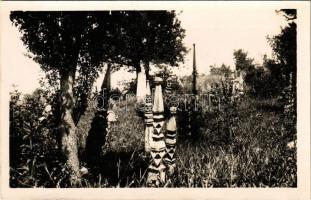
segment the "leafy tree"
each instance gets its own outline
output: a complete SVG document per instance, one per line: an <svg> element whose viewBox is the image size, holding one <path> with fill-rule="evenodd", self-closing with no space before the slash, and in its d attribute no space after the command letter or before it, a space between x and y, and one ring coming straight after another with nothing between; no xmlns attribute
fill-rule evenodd
<svg viewBox="0 0 311 200"><path fill-rule="evenodd" d="M40 87L35 90L32 94L27 94L22 98L20 98L20 92L16 91L10 92L11 99L10 102L10 187L32 187L38 185L46 187L53 187L60 186L64 187L68 186L68 177L65 164L61 161L57 147L57 135L53 133L55 125L53 110L58 106L54 104L55 94L51 86L48 91L46 88ZM48 175L53 174L53 179Z"/></svg>
<svg viewBox="0 0 311 200"><path fill-rule="evenodd" d="M243 49L237 49L239 50L234 50L234 53L233 53L235 61L236 70L239 71L243 70L245 71L249 71L253 69L254 68L254 64L253 63L254 59L248 58L248 53L242 50Z"/></svg>
<svg viewBox="0 0 311 200"><path fill-rule="evenodd" d="M283 14L283 15L286 19L288 21L297 19L297 10L295 9L279 9L281 10L276 10L276 13L279 14L279 13Z"/></svg>
<svg viewBox="0 0 311 200"><path fill-rule="evenodd" d="M264 58L264 62L263 66L255 66L253 63L254 59L248 57L247 52L246 52L241 49L234 51L234 57L237 71L244 71L245 75L244 80L247 86L247 92L251 95L260 98L265 97L271 97L271 96L275 89L270 81L270 74L267 68L267 64L271 64L271 60L269 60L266 56L265 54Z"/></svg>
<svg viewBox="0 0 311 200"><path fill-rule="evenodd" d="M185 36L185 30L181 27L181 23L177 18L175 11L125 11L121 13L124 15L122 22L123 22L121 32L123 41L126 48L122 48L123 52L120 54L127 59L127 65L133 67L139 73L141 69L140 62L144 62L147 77L148 79L149 71L149 66L150 62L154 64L168 64L176 67L178 63L184 61L184 56L188 50L184 47L183 40Z"/></svg>
<svg viewBox="0 0 311 200"><path fill-rule="evenodd" d="M267 66L272 73L272 75L278 84L276 86L280 87L279 95L285 87L289 86L290 82L291 82L293 89L294 96L296 96L296 92L297 58L297 30L296 32L297 26L295 20L297 17L296 13L296 9L282 9L275 12L282 14L286 19L289 23L284 27L283 27L280 34L272 37L267 37L273 50L274 56L274 62Z"/></svg>
<svg viewBox="0 0 311 200"><path fill-rule="evenodd" d="M281 33L272 37L267 37L273 51L273 59L268 59L267 56L264 56L262 67L255 67L253 64L253 59L247 58L247 52L243 52L242 49L234 51L234 56L237 70L244 70L246 73L245 81L251 89L250 93L258 97L281 97L281 99L288 99L288 96L296 96L296 80L297 62L296 53L297 47L296 34L296 26L295 19L297 18L295 9L283 9L275 12L283 15L289 23L286 26L282 28ZM296 98L292 99L294 103L293 107L296 108ZM283 106L287 103L284 102L280 102Z"/></svg>
<svg viewBox="0 0 311 200"><path fill-rule="evenodd" d="M41 68L47 73L47 77L58 81L60 90L60 122L59 130L61 137L61 145L63 154L70 171L70 180L73 185L78 184L80 180L79 162L77 148L77 140L75 132L77 122L86 105L85 102L85 95L87 95L102 66L103 61L123 60L114 50L118 48L114 44L118 44L117 39L118 23L115 23L115 18L107 12L29 12L15 11L11 13L10 18L14 25L17 26L22 34L22 40L33 60L40 64ZM74 112L79 114L72 115Z"/></svg>
<svg viewBox="0 0 311 200"><path fill-rule="evenodd" d="M244 80L247 85L249 86L251 92L252 91L254 90L253 86L255 85L253 84L255 80L254 80L256 72L256 69L254 64L253 63L254 59L248 57L248 53L242 50L243 49L237 49L239 50L234 50L234 53L233 53L235 61L236 69L236 71L244 71L246 75L245 76Z"/></svg>
<svg viewBox="0 0 311 200"><path fill-rule="evenodd" d="M232 72L232 69L231 71L230 66L226 66L225 64L222 64L221 67L216 67L215 65L211 65L210 68L210 73L213 75L222 75L226 77L229 77Z"/></svg>

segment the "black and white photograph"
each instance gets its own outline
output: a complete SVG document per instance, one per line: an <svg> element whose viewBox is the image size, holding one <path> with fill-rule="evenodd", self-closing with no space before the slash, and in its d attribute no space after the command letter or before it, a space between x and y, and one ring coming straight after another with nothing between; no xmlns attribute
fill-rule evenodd
<svg viewBox="0 0 311 200"><path fill-rule="evenodd" d="M1 144L7 143L1 155L1 164L7 189L41 188L74 188L79 192L83 188L100 188L104 191L110 188L141 188L137 191L158 188L196 188L201 189L216 188L220 189L229 188L266 188L302 190L297 199L308 199L310 178L310 128L306 119L310 119L310 32L310 11L309 1L268 4L269 2L205 2L160 3L150 3L136 2L125 8L121 2L88 4L81 1L81 9L70 8L69 3L54 2L50 9L45 3L31 2L38 7L5 3L1 17L1 75L1 113L6 119L1 118Z"/></svg>

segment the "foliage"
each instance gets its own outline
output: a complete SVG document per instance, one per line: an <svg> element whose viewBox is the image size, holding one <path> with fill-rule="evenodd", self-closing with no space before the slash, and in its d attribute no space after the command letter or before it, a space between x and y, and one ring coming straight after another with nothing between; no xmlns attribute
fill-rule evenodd
<svg viewBox="0 0 311 200"><path fill-rule="evenodd" d="M242 50L243 49L237 49L239 50L234 50L234 54L233 52L237 72L241 72L241 70L245 74L243 78L246 85L247 86L245 90L250 95L260 97L269 97L271 94L271 85L268 84L271 82L267 82L268 75L265 70L266 69L261 66L255 66L254 61L254 59L248 57L248 53ZM268 61L267 58L266 61Z"/></svg>
<svg viewBox="0 0 311 200"><path fill-rule="evenodd" d="M277 12L282 13L285 17L288 22L286 26L281 29L281 33L277 35L272 37L267 37L273 50L274 56L274 65L267 65L271 71L277 71L278 73L273 73L273 79L275 79L276 87L280 88L278 95L282 95L286 93L282 90L284 90L288 87L292 88L293 95L296 96L296 87L297 79L296 81L297 71L297 26L294 20L297 18L296 13L296 9L283 9ZM296 107L296 98L294 98L294 107Z"/></svg>
<svg viewBox="0 0 311 200"><path fill-rule="evenodd" d="M21 93L16 90L10 93L11 98L10 103L10 187L52 187L67 186L68 171L63 161L58 149L58 137L56 129L56 125L57 119L55 119L58 105L55 97L55 93L50 92L49 90L37 89L30 95L25 95L23 99L21 99Z"/></svg>
<svg viewBox="0 0 311 200"><path fill-rule="evenodd" d="M226 66L225 64L222 64L221 67L217 67L214 65L210 66L210 74L213 75L221 75L225 77L229 77L231 75L232 71L230 68L230 66Z"/></svg>
<svg viewBox="0 0 311 200"><path fill-rule="evenodd" d="M245 81L249 88L248 94L261 98L273 98L277 97L281 99L286 99L285 94L287 95L286 88L291 87L291 91L295 97L296 95L297 55L296 57L297 51L296 24L294 20L297 18L295 9L283 9L276 12L283 14L288 22L286 26L281 29L281 33L272 37L268 37L268 41L272 47L274 58L270 59L265 55L263 59L263 66L259 67L254 67L253 63L253 59L247 57L247 53L242 50L234 50L234 56L237 70L244 70L246 73ZM282 100L279 103L285 106L285 102ZM296 106L296 98L294 98L294 109Z"/></svg>
<svg viewBox="0 0 311 200"><path fill-rule="evenodd" d="M59 121L60 128L61 142L63 154L67 159L67 164L70 170L71 181L73 185L78 185L80 181L79 163L76 144L68 141L76 141L75 127L78 122L81 115L85 112L87 104L87 98L94 82L102 66L103 61L112 60L122 60L114 50L113 45L117 44L116 38L119 34L116 34L118 23L113 23L114 20L108 11L102 12L31 12L15 11L10 13L10 19L22 34L21 38L35 62L36 61L47 74L51 73L53 78L59 76L60 91L59 95L60 105ZM78 80L76 80L76 71L78 74Z"/></svg>
<svg viewBox="0 0 311 200"><path fill-rule="evenodd" d="M239 50L234 50L233 57L234 55L235 64L237 72L238 71L244 70L245 71L249 71L253 69L254 68L254 64L253 63L254 59L249 58L247 54L249 54L241 49L237 49Z"/></svg>
<svg viewBox="0 0 311 200"><path fill-rule="evenodd" d="M122 50L121 55L127 59L128 59L128 65L137 68L141 61L148 63L149 62L156 64L168 64L176 67L179 62L183 62L185 54L187 51L183 43L183 39L185 36L185 31L181 26L181 24L177 17L176 13L173 11L122 11L123 16L122 21L122 27L121 39L123 42L124 47Z"/></svg>
<svg viewBox="0 0 311 200"><path fill-rule="evenodd" d="M71 67L75 68L78 64L84 70L89 70L100 67L102 61L115 56L112 50L107 51L107 48L111 46L110 42L115 41L114 34L107 34L114 30L116 25L112 22L113 18L110 16L108 11L94 12L25 12L17 11L11 13L10 18L14 25L23 33L22 40L31 54L31 57L42 66L45 71L55 70L59 71L63 71Z"/></svg>
<svg viewBox="0 0 311 200"><path fill-rule="evenodd" d="M200 128L201 134L197 140L188 140L181 132L182 125L178 124L178 140L176 152L178 170L166 187L293 187L297 187L297 167L296 146L288 146L291 139L289 131L283 126L292 122L283 120L281 110L272 108L276 105L271 100L264 102L269 106L263 106L263 101L247 97L236 106L237 120L232 123L230 128L234 136L232 142L224 143L225 130L219 127L224 119L223 112L202 112L200 118L204 120ZM149 158L144 152L143 132L144 127L142 121L136 114L133 102L122 101L120 107L116 112L120 119L112 125L108 142L99 161L100 171L95 172L90 170L82 176L82 187L145 187L146 176ZM54 184L42 167L42 174L37 173L36 179L31 178L30 173L19 174L23 170L12 167L11 182L14 187L64 187L62 174L56 172L62 172L61 168L53 169L52 165L47 164L47 168L55 183L61 180L59 184ZM89 111L81 120L90 121L93 117L93 112ZM88 127L78 125L79 133L88 133ZM19 173L13 172L16 169ZM31 182L25 180L35 180ZM29 184L26 186L22 183ZM58 157L54 157L51 161Z"/></svg>
<svg viewBox="0 0 311 200"><path fill-rule="evenodd" d="M211 85L212 86L211 90L207 93L201 93L197 96L193 95L184 95L178 96L179 100L178 113L178 127L180 127L180 134L185 135L190 135L192 139L196 139L200 138L201 131L200 128L206 126L205 119L213 117L218 119L217 126L214 126L214 131L222 132L222 134L217 134L220 136L220 140L226 143L232 140L233 135L230 131L231 124L236 121L237 105L241 100L241 97L233 92L233 82L228 79L224 79L218 83L216 82Z"/></svg>
<svg viewBox="0 0 311 200"><path fill-rule="evenodd" d="M156 66L159 70L149 77L149 80L150 88L154 88L155 86L155 85L154 81L155 77L161 77L162 79L162 84L163 91L164 91L167 85L169 78L171 81L171 87L172 91L175 91L175 93L179 93L181 90L181 86L179 82L178 81L178 77L175 75L174 74L172 70L172 67L166 65L158 64Z"/></svg>
<svg viewBox="0 0 311 200"><path fill-rule="evenodd" d="M279 89L276 85L277 85L276 81L275 76L278 76L279 72L279 68L275 67L270 67L276 65L274 61L270 59L269 60L265 54L264 57L263 66L255 66L253 63L253 59L248 57L247 53L240 49L234 51L236 66L245 73L244 79L246 86L246 91L248 95L259 98L270 98L275 97Z"/></svg>
<svg viewBox="0 0 311 200"><path fill-rule="evenodd" d="M54 80L60 78L64 71L69 70L77 71L77 76L75 79L74 95L76 104L74 109L75 123L78 123L80 117L84 112L86 108L86 100L96 79L101 71L103 61L112 61L118 63L122 62L123 58L119 57L119 53L116 50L116 45L120 43L117 39L117 34L111 34L119 30L118 23L114 22L120 18L110 15L109 11L101 12L25 12L17 11L11 13L10 18L14 25L23 33L22 40L26 46L32 58L39 63L42 69L48 74L47 78Z"/></svg>

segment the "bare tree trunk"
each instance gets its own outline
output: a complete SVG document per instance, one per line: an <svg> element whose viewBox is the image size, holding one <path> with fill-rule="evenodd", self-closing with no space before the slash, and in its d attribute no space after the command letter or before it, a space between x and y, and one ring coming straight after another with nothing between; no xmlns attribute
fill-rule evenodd
<svg viewBox="0 0 311 200"><path fill-rule="evenodd" d="M66 159L66 163L70 171L70 182L73 186L77 186L80 182L81 175L80 172L79 161L78 157L77 138L75 131L76 131L76 127L73 118L72 114L74 106L73 88L74 84L74 78L75 70L68 70L61 73L60 87L61 93L61 118L60 122L61 140L62 151Z"/></svg>

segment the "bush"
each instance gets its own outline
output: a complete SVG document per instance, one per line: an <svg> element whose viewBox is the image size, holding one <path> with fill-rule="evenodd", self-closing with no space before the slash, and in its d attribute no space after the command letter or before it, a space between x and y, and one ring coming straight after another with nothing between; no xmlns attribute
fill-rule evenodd
<svg viewBox="0 0 311 200"><path fill-rule="evenodd" d="M10 187L54 187L66 184L67 171L66 166L62 163L62 159L59 153L57 129L57 118L56 118L58 110L57 102L57 95L46 90L41 89L37 89L30 95L26 94L22 100L21 97L21 93L16 90L10 93L11 98L10 101Z"/></svg>
<svg viewBox="0 0 311 200"><path fill-rule="evenodd" d="M226 143L230 141L233 137L231 128L233 123L235 123L237 119L237 104L241 101L241 97L233 93L233 83L229 80L225 80L214 84L210 93L206 94L201 94L197 96L191 95L186 96L180 98L179 104L178 115L178 127L180 127L180 131L181 135L190 135L194 139L200 137L202 127L208 127L210 131L214 133L218 138L218 140Z"/></svg>

